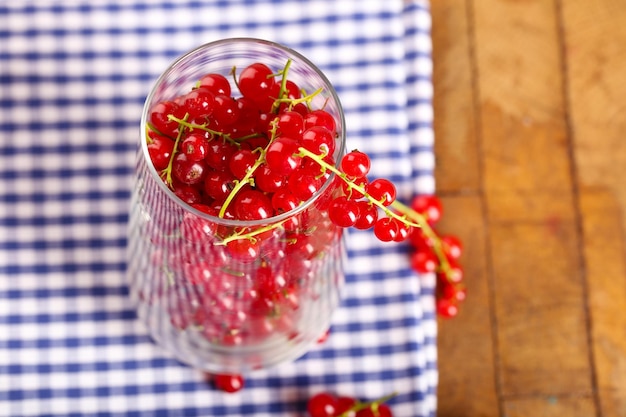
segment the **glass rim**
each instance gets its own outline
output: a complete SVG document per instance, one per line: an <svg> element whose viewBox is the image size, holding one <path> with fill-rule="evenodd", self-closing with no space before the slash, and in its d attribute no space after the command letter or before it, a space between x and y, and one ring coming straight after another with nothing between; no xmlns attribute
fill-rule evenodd
<svg viewBox="0 0 626 417"><path fill-rule="evenodd" d="M174 71L197 53L205 50L227 44L237 43L242 44L260 44L270 48L279 50L313 70L327 86L327 91L337 106L341 127L339 139L338 155L343 155L345 151L346 134L345 129L345 115L337 93L333 85L324 73L311 61L302 54L291 48L273 41L250 37L231 37L205 43L184 53L174 60L161 74L153 84L145 100L142 113L140 126L141 132L141 146L143 159L152 178L169 199L184 210L204 219L220 225L232 227L260 227L281 222L301 213L311 206L328 188L335 178L336 174L332 172L320 189L315 192L312 196L297 207L289 211L265 219L253 220L247 220L227 219L211 215L195 208L182 200L164 183L150 159L147 140L147 122L152 101L159 87Z"/></svg>

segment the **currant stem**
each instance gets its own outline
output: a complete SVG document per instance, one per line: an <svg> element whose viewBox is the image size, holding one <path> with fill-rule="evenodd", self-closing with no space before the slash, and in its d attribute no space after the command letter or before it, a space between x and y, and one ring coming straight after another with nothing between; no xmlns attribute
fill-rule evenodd
<svg viewBox="0 0 626 417"><path fill-rule="evenodd" d="M250 183L253 174L256 169L265 162L266 151L276 138L277 122L277 117L271 123L272 127L270 133L270 140L265 149L259 148L256 149L252 152L259 152L260 154L253 165L248 169L245 175L241 180L237 182L234 188L230 192L219 211L218 217L223 218L228 206L232 201L236 195L245 185Z"/></svg>
<svg viewBox="0 0 626 417"><path fill-rule="evenodd" d="M388 217L392 217L400 221L405 225L420 228L426 236L432 243L434 252L438 259L440 264L440 271L443 272L448 280L450 275L451 269L450 264L443 250L441 241L424 216L397 200L394 200L390 205L395 211L391 210L381 202L372 198L366 191L365 188L353 182L342 172L334 166L326 162L318 155L300 146L299 151L299 156L306 156L312 159L323 168L329 170L334 173L346 183L348 187L360 193L371 203L383 210Z"/></svg>
<svg viewBox="0 0 626 417"><path fill-rule="evenodd" d="M450 264L444 252L441 241L438 235L430 225L423 215L413 210L406 205L396 200L390 205L400 212L413 219L416 223L420 224L421 229L424 234L432 244L433 250L440 263L440 270L448 277L451 269Z"/></svg>
<svg viewBox="0 0 626 417"><path fill-rule="evenodd" d="M394 397L398 395L396 391L392 393L385 396L370 402L363 402L357 401L352 407L341 414L337 417L348 417L361 410L370 408L375 407L377 411L379 404L385 403Z"/></svg>
<svg viewBox="0 0 626 417"><path fill-rule="evenodd" d="M345 182L349 188L356 191L364 196L372 204L384 211L387 216L394 218L406 225L419 228L423 226L420 223L409 221L406 216L399 215L391 210L380 201L374 199L366 192L365 188L355 183L342 172L333 165L326 162L318 155L301 146L299 149L299 156L303 157L305 156L312 159L323 168L332 172Z"/></svg>
<svg viewBox="0 0 626 417"><path fill-rule="evenodd" d="M232 241L239 240L243 239L254 240L256 236L279 227L283 224L290 219L284 219L284 220L267 225L259 228L247 233L238 233L236 232L228 236L215 244L219 246L225 245Z"/></svg>
<svg viewBox="0 0 626 417"><path fill-rule="evenodd" d="M251 184L252 179L252 175L257 168L263 163L264 159L265 150L258 148L262 154L255 162L247 171L245 175L241 180L237 181L234 188L230 192L219 211L218 217L223 218L225 214L228 207L239 191L247 184Z"/></svg>
<svg viewBox="0 0 626 417"><path fill-rule="evenodd" d="M312 99L323 91L322 86L312 93L305 96L297 99L285 98L279 98L275 100L272 106L272 111L275 113L278 109L281 103L289 103L290 107L292 107L300 103L305 103L309 104L312 100Z"/></svg>
<svg viewBox="0 0 626 417"><path fill-rule="evenodd" d="M286 87L288 79L287 75L292 61L289 57L283 69L279 72L282 76L278 99L283 99L286 92ZM275 109L278 110L278 108Z"/></svg>
<svg viewBox="0 0 626 417"><path fill-rule="evenodd" d="M175 158L179 144L184 132L184 128L179 128L178 132L170 158L167 166L164 171L166 184L170 187L172 186L172 172L173 162ZM179 121L186 123L187 118L190 116L187 112L184 117ZM168 118L172 118L172 115L168 115Z"/></svg>
<svg viewBox="0 0 626 417"><path fill-rule="evenodd" d="M176 122L181 126L188 128L191 132L195 129L201 130L209 133L214 136L220 137L232 144L238 146L240 146L239 142L231 138L230 135L208 128L206 124L197 124L191 123L186 121L188 114L184 119L180 119L175 116L170 114L167 118ZM249 137L245 137L246 140Z"/></svg>

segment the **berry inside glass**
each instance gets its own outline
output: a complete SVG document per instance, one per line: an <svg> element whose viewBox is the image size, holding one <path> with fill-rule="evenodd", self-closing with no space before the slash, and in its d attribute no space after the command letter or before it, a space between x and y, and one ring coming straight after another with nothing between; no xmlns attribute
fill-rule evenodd
<svg viewBox="0 0 626 417"><path fill-rule="evenodd" d="M142 134L130 215L128 269L131 294L140 316L152 336L178 359L194 367L211 372L240 372L274 365L300 357L328 329L333 312L339 304L339 292L343 279L342 264L343 250L342 228L330 220L329 203L343 191L335 175L300 152L301 148L332 165L344 155L344 120L340 102L330 82L311 62L297 52L271 42L256 39L238 38L218 41L201 46L178 59L160 77L146 100L141 126Z"/></svg>

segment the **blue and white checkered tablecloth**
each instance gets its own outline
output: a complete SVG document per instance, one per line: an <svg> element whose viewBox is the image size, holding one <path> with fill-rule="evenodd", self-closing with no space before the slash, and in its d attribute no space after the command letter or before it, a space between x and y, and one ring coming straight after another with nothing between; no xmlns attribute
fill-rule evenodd
<svg viewBox="0 0 626 417"><path fill-rule="evenodd" d="M395 391L399 394L389 402L398 417L434 416L436 407L436 321L433 305L434 276L416 276L408 266L407 245L379 243L370 232L350 232L348 239L347 283L341 308L335 315L330 339L296 362L246 375L246 388L237 394L220 393L207 384L202 374L177 362L151 341L136 318L128 298L125 273L126 226L142 102L157 77L176 56L203 43L225 37L248 36L269 39L293 47L316 63L335 85L346 111L348 148L359 148L373 156L373 175L394 179L404 200L416 193L434 193L430 21L428 0L217 0L209 1L126 0L4 1L0 6L0 310L0 416L305 416L306 399L321 390L370 400Z"/></svg>

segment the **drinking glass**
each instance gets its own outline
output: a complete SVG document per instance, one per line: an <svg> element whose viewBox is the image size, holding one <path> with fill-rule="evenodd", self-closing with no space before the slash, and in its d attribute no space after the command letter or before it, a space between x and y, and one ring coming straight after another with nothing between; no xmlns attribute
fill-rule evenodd
<svg viewBox="0 0 626 417"><path fill-rule="evenodd" d="M290 59L289 78L307 91L323 88L310 104L312 108L322 108L334 116L337 130L335 161L344 153L344 116L337 94L326 76L311 62L296 51L275 43L258 39L238 38L217 41L200 46L177 59L158 79L147 97L141 121L141 138L137 158L129 222L128 263L127 271L131 297L136 306L138 315L154 340L179 360L195 368L214 373L241 373L252 369L265 368L296 359L305 353L329 328L333 312L339 305L343 274L344 243L341 230L329 222L326 207L339 188L332 174L311 198L293 210L264 220L241 221L212 216L185 203L170 190L152 164L148 151L149 110L157 103L174 98L192 89L203 75L216 72L230 78L233 68L242 69L252 63L259 62L281 70ZM233 240L225 245L225 237L249 234L250 238Z"/></svg>

